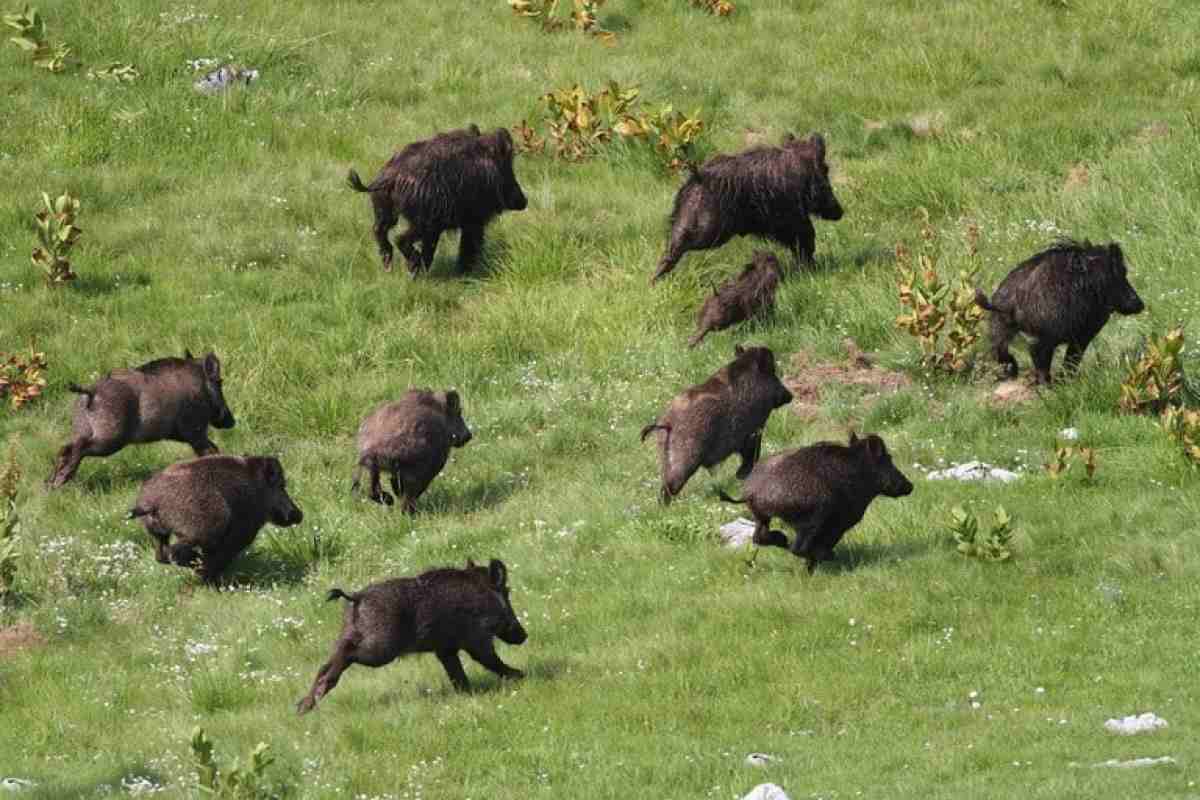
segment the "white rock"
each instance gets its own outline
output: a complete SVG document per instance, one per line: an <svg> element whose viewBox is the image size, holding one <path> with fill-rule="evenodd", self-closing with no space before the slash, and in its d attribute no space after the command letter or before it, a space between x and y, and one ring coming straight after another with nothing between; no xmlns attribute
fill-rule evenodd
<svg viewBox="0 0 1200 800"><path fill-rule="evenodd" d="M1135 768L1171 764L1176 763L1174 758L1170 756L1163 756L1159 757L1145 757L1124 761L1120 761L1116 759L1112 759L1092 765L1094 767L1125 768Z"/></svg>
<svg viewBox="0 0 1200 800"><path fill-rule="evenodd" d="M1019 474L978 461L972 461L961 464L957 464L949 468L930 472L927 476L927 480L945 480L949 479L963 481L986 480L994 480L1006 483L1020 479Z"/></svg>
<svg viewBox="0 0 1200 800"><path fill-rule="evenodd" d="M27 779L17 778L2 778L0 781L0 790L10 792L19 792L26 791L35 787L37 785L32 781Z"/></svg>
<svg viewBox="0 0 1200 800"><path fill-rule="evenodd" d="M1147 712L1136 716L1128 716L1120 719L1112 718L1103 723L1106 730L1122 735L1133 735L1139 733L1151 731L1168 726L1168 722L1151 712Z"/></svg>
<svg viewBox="0 0 1200 800"><path fill-rule="evenodd" d="M741 800L790 800L789 796L778 785L770 783L765 783L755 787Z"/></svg>
<svg viewBox="0 0 1200 800"><path fill-rule="evenodd" d="M1078 439L1080 434L1078 428L1070 427L1062 430L1058 433L1059 438L1068 441L1074 441Z"/></svg>
<svg viewBox="0 0 1200 800"><path fill-rule="evenodd" d="M193 83L194 88L201 93L212 94L229 88L239 83L248 84L258 79L260 75L259 70L242 68L234 65L225 65L207 74Z"/></svg>
<svg viewBox="0 0 1200 800"><path fill-rule="evenodd" d="M720 527L720 536L728 548L740 548L752 543L752 538L755 527L755 522L743 518L739 518Z"/></svg>
<svg viewBox="0 0 1200 800"><path fill-rule="evenodd" d="M748 766L764 767L777 759L776 757L768 754L755 752L747 755L745 762Z"/></svg>

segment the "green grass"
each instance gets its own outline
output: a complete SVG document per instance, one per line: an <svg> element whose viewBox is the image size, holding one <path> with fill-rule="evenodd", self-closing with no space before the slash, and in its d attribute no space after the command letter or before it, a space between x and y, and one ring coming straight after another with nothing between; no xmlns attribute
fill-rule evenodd
<svg viewBox="0 0 1200 800"><path fill-rule="evenodd" d="M614 49L574 34L544 35L501 3L329 2L43 3L50 38L68 42L85 66L50 76L7 42L0 46L0 159L8 189L0 198L0 349L43 349L50 364L46 395L24 410L0 412L0 434L24 468L18 597L0 610L0 627L33 624L45 643L0 656L0 774L38 781L33 797L99 796L143 775L177 796L194 795L190 731L203 724L225 765L265 740L278 758L267 774L297 797L430 798L736 798L769 779L796 797L1198 797L1195 619L1200 608L1197 475L1149 420L1116 415L1121 358L1149 334L1198 315L1194 222L1200 217L1195 2L913 2L740 0L734 17L717 21L680 0L610 0L601 22L620 36ZM895 329L894 243L916 241L916 208L927 208L953 265L967 220L979 224L984 288L1059 233L1122 243L1148 312L1111 321L1087 355L1082 375L1017 408L988 405L990 380L926 380L873 404L852 389L837 390L815 421L777 412L765 430L766 453L864 429L879 432L918 488L905 500L879 500L815 576L787 552L761 552L754 569L715 542L716 527L737 514L714 499L715 483L734 490L734 462L694 477L675 506L658 507L656 451L636 435L681 388L705 379L745 340L829 360L849 335L887 367L914 370L916 345ZM540 93L579 81L594 90L609 79L640 85L645 102L703 109L706 153L743 149L749 133L825 132L844 220L817 224L817 269L788 275L772 319L684 348L702 294L749 259L754 240L687 256L667 281L648 289L676 186L642 151L620 148L581 166L521 156L515 168L531 204L491 225L482 267L465 281L452 274L457 236L444 238L431 274L417 281L380 271L367 200L344 187L348 167L369 178L399 145L473 121L487 129L537 117ZM121 520L143 480L190 451L166 442L85 461L72 485L50 494L41 485L70 429L70 384L185 349L218 351L237 428L212 436L226 452L279 454L306 522L292 530L267 529L231 570L236 590L211 592L182 570L157 565L141 527ZM323 592L465 560L503 557L530 641L501 654L530 677L509 685L468 663L477 693L455 696L434 657L414 657L380 670L353 668L313 715L293 715L341 625ZM349 496L354 431L365 413L411 386L458 387L475 440L455 455L410 518ZM75 285L47 290L28 260L40 191L81 197ZM985 515L1003 503L1019 529L1012 563L988 565L958 555L943 521L956 503ZM185 61L206 56L261 68L259 82L222 98L197 96ZM1072 425L1099 454L1095 482L1043 475L1055 432ZM924 482L921 468L977 458L1025 473L1003 487ZM1104 719L1147 710L1169 719L1170 729L1130 740L1105 734ZM85 80L86 65L131 61L143 76L128 86ZM1172 754L1177 765L1141 770L1090 769L1099 760ZM942 135L920 138L900 123L921 115L940 120ZM751 750L780 758L762 771L742 764ZM1065 188L1074 165L1087 166L1089 183Z"/></svg>

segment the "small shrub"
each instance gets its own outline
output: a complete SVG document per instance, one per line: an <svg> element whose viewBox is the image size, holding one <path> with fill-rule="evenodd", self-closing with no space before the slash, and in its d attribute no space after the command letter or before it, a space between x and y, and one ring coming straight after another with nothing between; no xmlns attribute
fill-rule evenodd
<svg viewBox="0 0 1200 800"><path fill-rule="evenodd" d="M243 766L240 759L235 759L233 765L223 770L213 755L213 743L207 737L203 728L198 726L194 729L191 741L191 748L197 771L197 787L202 795L221 798L236 798L240 800L255 800L282 796L281 788L266 779L266 769L276 760L269 753L270 746L262 741L251 751L249 763Z"/></svg>
<svg viewBox="0 0 1200 800"><path fill-rule="evenodd" d="M8 396L11 407L15 410L39 396L46 385L46 381L43 374L47 366L44 353L36 352L31 348L28 357L16 354L8 354L0 353L0 399Z"/></svg>
<svg viewBox="0 0 1200 800"><path fill-rule="evenodd" d="M949 527L957 546L957 550L967 556L995 562L1010 560L1012 555L1010 547L1013 537L1012 520L1002 506L998 506L993 515L993 520L986 535L981 533L979 521L975 515L961 506L957 506L951 509Z"/></svg>
<svg viewBox="0 0 1200 800"><path fill-rule="evenodd" d="M1170 406L1160 415L1159 424L1171 439L1181 445L1185 454L1194 466L1200 466L1200 411Z"/></svg>
<svg viewBox="0 0 1200 800"><path fill-rule="evenodd" d="M45 21L35 7L26 6L22 12L4 15L4 21L6 25L18 31L19 35L10 37L10 41L22 49L31 53L33 65L57 73L64 69L67 57L71 51L65 44L50 42L46 37Z"/></svg>
<svg viewBox="0 0 1200 800"><path fill-rule="evenodd" d="M572 28L581 33L595 37L608 46L615 44L616 34L601 27L598 20L598 10L607 0L572 0L574 8L570 15L570 23L557 13L561 0L507 0L515 14L539 23L545 32L556 32Z"/></svg>
<svg viewBox="0 0 1200 800"><path fill-rule="evenodd" d="M65 193L53 200L43 191L44 208L35 215L41 246L34 249L31 258L34 265L42 268L49 284L54 285L75 279L68 256L83 231L74 224L80 205L79 199Z"/></svg>
<svg viewBox="0 0 1200 800"><path fill-rule="evenodd" d="M734 4L728 0L689 0L692 6L703 9L715 16L724 17L732 15L736 8Z"/></svg>
<svg viewBox="0 0 1200 800"><path fill-rule="evenodd" d="M1128 375L1121 385L1119 404L1121 410L1128 413L1161 414L1169 407L1183 404L1186 385L1181 359L1184 342L1183 327L1176 327L1162 337L1150 336L1139 360L1130 366Z"/></svg>
<svg viewBox="0 0 1200 800"><path fill-rule="evenodd" d="M544 94L539 98L546 106L547 137L542 136L524 120L512 129L518 148L524 152L542 152L551 143L556 157L569 161L581 161L593 156L614 139L648 142L667 168L674 170L689 164L692 148L705 129L699 110L688 116L668 105L653 113L638 109L640 90L635 86L623 86L611 80L602 90L591 94L578 84Z"/></svg>
<svg viewBox="0 0 1200 800"><path fill-rule="evenodd" d="M954 374L964 372L972 366L972 352L979 338L983 312L975 302L974 284L980 267L977 251L978 229L974 224L968 225L966 235L970 267L960 270L956 278L947 281L939 271L939 246L926 209L919 210L921 217L921 251L914 257L905 244L897 244L895 251L897 263L899 297L901 305L910 311L896 317L896 325L917 339L921 350L921 366L927 370L938 370Z"/></svg>
<svg viewBox="0 0 1200 800"><path fill-rule="evenodd" d="M17 535L20 529L20 519L17 506L17 497L21 471L16 461L15 448L10 448L8 459L0 473L0 601L6 600L13 593L18 561L17 544Z"/></svg>

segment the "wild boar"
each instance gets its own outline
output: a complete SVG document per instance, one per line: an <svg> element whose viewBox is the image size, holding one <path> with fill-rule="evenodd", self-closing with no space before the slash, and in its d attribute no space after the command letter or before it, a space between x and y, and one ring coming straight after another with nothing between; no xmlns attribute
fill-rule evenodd
<svg viewBox="0 0 1200 800"><path fill-rule="evenodd" d="M358 462L354 471L352 490L359 490L362 469L368 470L370 477L370 500L391 506L394 496L381 489L380 472L390 472L393 495L404 498L404 508L409 513L415 513L415 502L444 467L451 448L461 448L473 438L463 418L460 397L457 391L435 392L424 389L412 389L398 401L381 406L363 421L357 433Z"/></svg>
<svg viewBox="0 0 1200 800"><path fill-rule="evenodd" d="M674 398L664 415L641 430L642 442L651 431L657 431L662 476L661 501L666 505L680 492L687 481L701 466L712 469L734 453L742 455L737 475L742 478L749 474L757 458L761 445L761 431L773 409L789 404L794 398L777 377L774 353L767 347L744 348L739 344L735 349L735 359L719 370L704 383L691 387Z"/></svg>
<svg viewBox="0 0 1200 800"><path fill-rule="evenodd" d="M146 480L128 519L139 519L156 544L156 558L159 563L193 567L206 583L214 583L235 557L250 545L266 521L283 528L301 523L304 517L287 492L285 474L279 461L272 457L246 457L211 455L172 465Z"/></svg>
<svg viewBox="0 0 1200 800"><path fill-rule="evenodd" d="M651 284L670 272L687 251L720 247L736 235L755 235L771 239L792 250L799 262L812 261L815 245L815 231L809 216L813 214L834 222L843 216L843 210L833 193L829 178L824 138L814 133L802 141L788 133L780 147L758 147L733 155L718 155L694 170L676 195L671 216L670 241L653 277Z"/></svg>
<svg viewBox="0 0 1200 800"><path fill-rule="evenodd" d="M411 226L396 241L413 275L431 266L441 234L448 229L462 229L457 265L460 273L468 272L482 249L485 227L494 217L508 210L518 211L527 208L527 201L513 170L514 147L510 132L502 128L483 135L475 125L463 130L451 131L409 145L394 156L370 184L364 185L355 170L349 170L348 181L355 191L370 193L375 217L374 233L385 270L391 271L393 251L387 234L403 215ZM413 244L419 240L420 250Z"/></svg>
<svg viewBox="0 0 1200 800"><path fill-rule="evenodd" d="M1023 262L1011 271L988 300L981 290L976 289L976 303L991 313L990 323L993 355L1011 379L1018 374L1017 364L1007 347L1018 331L1032 338L1031 354L1037 384L1051 383L1051 364L1055 349L1066 342L1065 365L1070 372L1077 370L1086 349L1114 311L1124 315L1133 315L1144 311L1144 303L1128 281L1126 264L1120 246L1114 242L1106 246L1094 246L1088 241L1063 240Z"/></svg>
<svg viewBox="0 0 1200 800"><path fill-rule="evenodd" d="M747 504L756 521L754 541L758 545L788 548L788 539L782 532L769 530L772 517L780 517L795 530L796 535L790 549L796 556L806 558L810 574L819 562L830 559L833 549L847 531L861 520L872 500L879 495L896 498L905 496L913 492L913 485L895 466L883 440L873 433L861 439L851 432L847 446L829 442L821 442L767 458L756 466L744 484L743 499L738 500L721 491L720 498L729 503Z"/></svg>
<svg viewBox="0 0 1200 800"><path fill-rule="evenodd" d="M90 388L70 384L70 391L83 395L77 402L73 421L74 439L61 448L53 471L47 483L50 489L61 487L74 476L84 456L110 456L128 444L170 440L188 443L198 456L219 452L207 436L208 425L225 430L236 423L223 395L221 365L216 355L210 352L202 359L195 359L188 351L183 358L160 358L133 369L115 369Z"/></svg>
<svg viewBox="0 0 1200 800"><path fill-rule="evenodd" d="M779 264L774 255L765 251L755 251L752 262L744 267L740 275L723 283L719 288L714 287L713 295L707 298L699 312L696 331L687 344L693 349L711 331L722 330L773 308L776 290L780 281Z"/></svg>
<svg viewBox="0 0 1200 800"><path fill-rule="evenodd" d="M504 678L520 678L525 673L504 663L495 652L493 636L513 645L523 644L528 636L510 604L506 565L494 558L486 569L468 560L465 569L449 568L430 570L414 578L397 578L373 584L351 595L336 587L328 593L328 600L342 598L350 602L345 608L343 626L330 659L319 670L311 690L296 706L299 714L308 712L335 687L344 671L353 663L377 668L407 654L435 652L456 690L464 692L471 688L458 654L464 649L476 662Z"/></svg>

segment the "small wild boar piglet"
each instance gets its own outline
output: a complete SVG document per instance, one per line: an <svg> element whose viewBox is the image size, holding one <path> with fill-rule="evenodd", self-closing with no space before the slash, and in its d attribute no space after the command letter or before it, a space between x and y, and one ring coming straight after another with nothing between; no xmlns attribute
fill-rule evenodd
<svg viewBox="0 0 1200 800"><path fill-rule="evenodd" d="M404 509L410 513L415 513L415 502L444 467L451 448L461 448L473 438L463 419L459 394L455 391L433 392L426 389L414 389L408 391L400 400L381 406L363 421L357 434L358 462L354 472L352 489L358 491L362 469L368 470L370 475L370 500L391 506L395 498L380 487L380 472L390 472L393 494L404 497Z"/></svg>
<svg viewBox="0 0 1200 800"><path fill-rule="evenodd" d="M696 332L689 341L689 347L694 347L702 341L708 332L722 330L773 308L776 290L780 281L779 265L775 255L765 251L755 251L752 262L746 265L740 275L725 282L718 288L714 287L713 295L707 298L699 312Z"/></svg>
<svg viewBox="0 0 1200 800"><path fill-rule="evenodd" d="M772 517L780 517L795 530L796 535L790 549L795 555L806 559L810 574L820 561L829 560L833 549L847 531L861 520L875 496L902 497L912 493L913 485L895 466L882 439L873 433L861 439L851 432L848 446L825 442L775 455L759 463L745 482L743 500L737 500L720 491L720 497L727 502L747 504L756 521L754 543L788 548L788 539L782 532L769 530Z"/></svg>
<svg viewBox="0 0 1200 800"><path fill-rule="evenodd" d="M184 358L169 357L155 360L134 369L115 369L91 387L69 386L70 391L83 395L77 402L73 422L73 439L60 450L53 473L48 480L49 488L58 488L73 478L83 457L112 455L128 444L170 440L188 443L197 455L215 454L219 450L207 437L208 426L224 429L233 428L235 421L222 393L221 365L216 355L210 352L203 359L195 359L186 350Z"/></svg>
<svg viewBox="0 0 1200 800"><path fill-rule="evenodd" d="M743 479L753 468L761 446L761 430L772 410L790 403L793 397L777 376L775 358L771 350L765 347L744 348L738 344L735 349L736 358L703 383L689 388L674 398L667 410L657 421L644 427L641 432L642 441L652 431L657 431L662 481L661 500L666 505L680 492L687 481L701 466L712 469L734 453L739 453L742 459L737 475Z"/></svg>
<svg viewBox="0 0 1200 800"><path fill-rule="evenodd" d="M266 521L283 528L299 524L304 517L288 494L283 468L277 458L212 455L171 465L146 481L128 518L140 518L147 532L156 541L156 558L160 563L194 567L205 582L213 583L234 558L251 544Z"/></svg>
<svg viewBox="0 0 1200 800"><path fill-rule="evenodd" d="M1094 246L1088 241L1079 242L1064 240L1035 255L1012 270L989 298L976 289L976 304L992 313L990 323L993 354L1010 378L1018 375L1017 363L1007 347L1018 331L1032 338L1031 355L1037 383L1051 383L1051 364L1055 349L1061 344L1067 344L1065 364L1069 372L1077 369L1086 349L1114 311L1124 315L1138 314L1144 310L1144 303L1129 282L1122 250L1116 242L1103 246Z"/></svg>
<svg viewBox="0 0 1200 800"><path fill-rule="evenodd" d="M300 714L310 711L318 701L335 687L342 673L353 663L377 668L407 654L434 652L457 691L469 691L470 685L457 653L464 649L476 662L504 678L521 678L524 673L505 664L495 652L493 636L513 645L521 645L528 636L511 607L504 562L494 559L486 569L468 560L465 569L445 568L428 571L414 578L397 578L369 585L361 591L350 594L334 587L327 599L343 598L350 602L345 608L343 626L330 659L320 668L310 692L296 706Z"/></svg>
<svg viewBox="0 0 1200 800"><path fill-rule="evenodd" d="M440 235L448 229L462 229L457 266L464 273L469 270L481 251L486 224L504 211L525 209L528 203L513 170L514 147L510 132L502 128L485 135L473 124L467 128L441 133L427 140L412 143L393 156L370 184L364 185L355 170L349 170L349 184L357 191L370 193L375 218L374 233L385 270L390 272L394 251L387 235L402 214L411 226L395 243L407 260L411 275L431 266Z"/></svg>
<svg viewBox="0 0 1200 800"><path fill-rule="evenodd" d="M658 265L652 283L671 271L686 252L720 247L736 235L755 235L774 240L793 251L798 261L812 261L816 235L809 215L835 221L843 217L843 210L833 193L829 178L824 138L814 133L802 141L788 133L781 146L753 148L734 155L717 155L693 171L676 195L671 216L670 242Z"/></svg>

